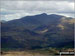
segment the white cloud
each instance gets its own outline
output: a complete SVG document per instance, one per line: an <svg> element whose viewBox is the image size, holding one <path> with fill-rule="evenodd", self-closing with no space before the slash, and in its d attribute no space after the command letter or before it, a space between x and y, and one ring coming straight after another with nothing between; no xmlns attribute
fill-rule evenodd
<svg viewBox="0 0 75 56"><path fill-rule="evenodd" d="M64 1L73 2L75 0L40 0L43 1ZM15 0L18 1L41 1L39 0ZM14 0L1 0L4 1L16 1Z"/></svg>
<svg viewBox="0 0 75 56"><path fill-rule="evenodd" d="M28 11L32 11L39 10L37 11L50 10L54 10L59 9L57 10L63 9L64 11L68 9L65 8L73 9L72 10L74 9L73 5L74 7L74 3L67 2L63 1L62 3L62 1L58 2L54 1L3 1L1 2L2 4L1 8L4 8L8 10L21 10ZM11 4L10 5L10 3L11 3Z"/></svg>
<svg viewBox="0 0 75 56"><path fill-rule="evenodd" d="M5 17L6 20L9 20L21 18L21 17L29 15L33 15L43 13L51 14L52 13L64 14L65 16L64 12L65 13L68 15L68 13L73 13L74 11L74 5L73 0L63 0L65 1L61 0L63 1L1 1L1 12L0 16L1 14L3 19ZM70 14L69 16L71 16ZM71 1L71 2L70 3L70 1Z"/></svg>

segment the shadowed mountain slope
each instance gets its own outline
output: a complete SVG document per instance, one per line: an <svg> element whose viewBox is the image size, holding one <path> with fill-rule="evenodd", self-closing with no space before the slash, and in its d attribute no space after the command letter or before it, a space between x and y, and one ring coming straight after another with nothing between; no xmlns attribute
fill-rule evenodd
<svg viewBox="0 0 75 56"><path fill-rule="evenodd" d="M32 49L42 48L51 47L55 47L57 48L66 46L70 47L69 46L71 47L69 44L70 43L72 43L74 42L74 24L75 20L72 18L59 15L54 14L48 15L44 13L42 14L41 14L33 16L27 16L20 19L10 21L0 24L2 25L1 30L2 28L1 33L2 33L1 37L2 41L1 40L2 46L2 48L17 48ZM73 48L73 44L72 44L72 48Z"/></svg>

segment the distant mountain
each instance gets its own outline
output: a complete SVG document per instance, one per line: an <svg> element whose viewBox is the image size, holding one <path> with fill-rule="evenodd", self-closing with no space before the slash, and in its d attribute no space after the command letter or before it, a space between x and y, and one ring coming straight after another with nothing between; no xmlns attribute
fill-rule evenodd
<svg viewBox="0 0 75 56"><path fill-rule="evenodd" d="M72 18L59 15L54 14L48 15L44 13L42 14L41 14L33 16L27 16L20 19L18 19L6 22L1 24L2 25L1 30L2 28L1 33L2 33L1 38L2 39L1 44L2 46L0 47L5 48L17 48L32 49L44 48L49 47L55 47L57 48L66 46L70 47L68 46L72 47L73 49L73 43L72 45L72 46L69 45L69 43L72 43L74 42L74 24L75 20Z"/></svg>
<svg viewBox="0 0 75 56"><path fill-rule="evenodd" d="M7 22L4 20L0 20L0 22L5 23L3 22Z"/></svg>

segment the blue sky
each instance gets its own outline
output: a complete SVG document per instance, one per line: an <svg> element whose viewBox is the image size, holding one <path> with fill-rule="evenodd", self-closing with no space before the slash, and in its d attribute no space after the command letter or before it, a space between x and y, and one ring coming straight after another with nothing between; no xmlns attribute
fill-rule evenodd
<svg viewBox="0 0 75 56"><path fill-rule="evenodd" d="M43 13L52 14L57 14L64 15L68 17L74 17L74 1L72 0L60 0L62 1L58 0L54 1L53 0L49 1L39 1L41 0L37 1L25 1L27 0L23 1L18 0L14 1L8 0L9 1L3 0L1 0L1 7L0 5L1 13L0 11L1 20L7 20L7 21L21 18L22 17L30 15L32 15L30 16Z"/></svg>

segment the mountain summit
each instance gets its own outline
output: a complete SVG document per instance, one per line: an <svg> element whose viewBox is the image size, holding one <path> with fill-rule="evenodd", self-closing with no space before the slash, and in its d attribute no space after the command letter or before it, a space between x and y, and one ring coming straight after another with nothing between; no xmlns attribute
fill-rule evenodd
<svg viewBox="0 0 75 56"><path fill-rule="evenodd" d="M54 14L48 15L44 13L42 14L37 15L33 16L30 16L24 17L20 19L9 21L1 24L2 27L0 28L2 29L1 34L2 32L1 39L2 39L1 43L1 47L4 48L16 48L31 49L43 48L50 47L56 47L56 48L68 46L68 47L72 47L73 49L74 44L73 46L74 40L74 20L73 18L71 19L68 17L63 16ZM71 46L69 44L70 42Z"/></svg>

